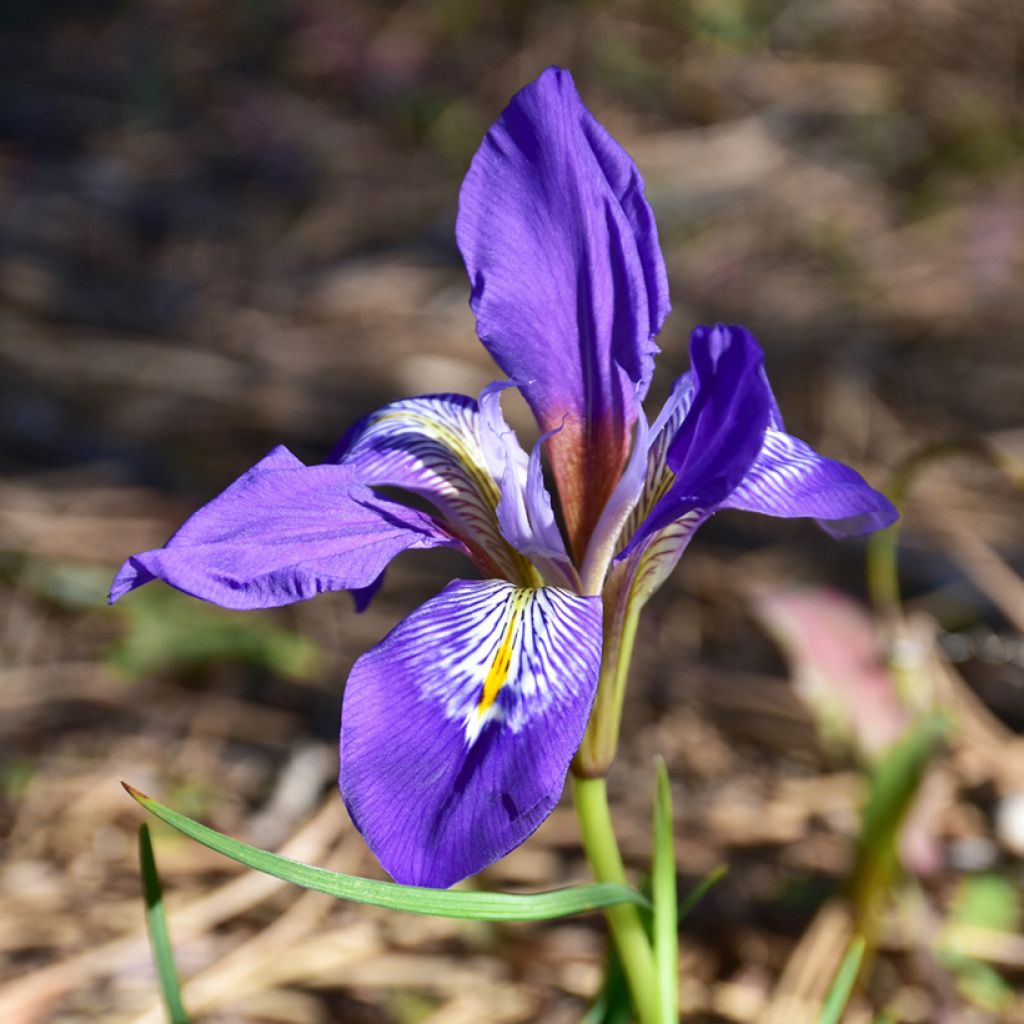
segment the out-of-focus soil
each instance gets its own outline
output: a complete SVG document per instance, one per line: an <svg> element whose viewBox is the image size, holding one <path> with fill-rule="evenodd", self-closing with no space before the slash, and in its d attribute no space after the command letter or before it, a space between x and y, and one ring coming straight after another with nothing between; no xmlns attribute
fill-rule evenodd
<svg viewBox="0 0 1024 1024"><path fill-rule="evenodd" d="M160 1020L145 938L134 839L142 814L117 784L119 777L230 834L316 863L379 877L333 786L341 686L354 659L465 565L444 554L400 559L371 609L358 617L343 594L252 617L253 629L170 595L106 609L102 589L125 556L162 543L179 522L278 442L316 462L356 418L396 397L434 391L477 392L497 374L475 336L453 230L459 180L478 141L509 96L550 62L571 66L586 101L640 165L658 221L674 294L651 410L684 368L690 327L716 319L745 323L760 338L789 429L883 486L899 463L927 443L954 439L1024 456L1024 122L1024 7L981 0L522 4L318 2L83 4L67 1L0 12L0 788L0 1018L7 1023ZM689 1021L771 1021L802 959L828 947L826 907L850 869L863 780L853 759L829 753L751 603L768 585L832 585L864 598L864 543L829 541L812 525L724 514L706 526L642 622L621 757L610 780L626 858L640 873L647 862L653 754L664 753L673 780L683 888L724 862L730 871L685 921L682 946L683 1005ZM397 916L283 888L157 827L153 830L187 999L202 1021L377 1022L578 1021L600 981L604 931L599 917L503 927ZM1024 1019L1019 996L984 1010L926 943L965 879L984 870L1018 886L1024 876L1005 809L1024 788L1018 730L1024 727L1024 543L1020 497L992 466L962 456L933 465L916 483L904 520L903 584L911 608L941 636L958 691L979 701L944 765L937 870L904 890L865 989L847 1019L922 1022ZM523 847L484 874L485 887L542 889L587 878L567 803ZM1013 988L1024 972L1021 938L972 951Z"/></svg>

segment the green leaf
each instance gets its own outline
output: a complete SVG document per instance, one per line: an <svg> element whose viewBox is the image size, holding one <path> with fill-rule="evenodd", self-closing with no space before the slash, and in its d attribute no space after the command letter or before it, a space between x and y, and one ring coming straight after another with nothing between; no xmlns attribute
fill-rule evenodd
<svg viewBox="0 0 1024 1024"><path fill-rule="evenodd" d="M976 1005L993 1012L1004 1013L1013 1001L1013 989L998 971L964 951L957 935L957 927L977 928L1014 935L1019 931L1022 917L1022 901L1020 892L1011 880L995 873L966 877L960 882L947 921L950 928L940 941L940 955L942 963L955 976L957 987L962 995Z"/></svg>
<svg viewBox="0 0 1024 1024"><path fill-rule="evenodd" d="M221 609L195 600L168 587L154 586L140 591L114 606L127 623L127 628L108 653L108 662L129 675L139 677L172 666L194 667L222 659L241 660L291 678L305 679L315 675L320 657L319 650L310 640L277 624L269 614L242 613Z"/></svg>
<svg viewBox="0 0 1024 1024"><path fill-rule="evenodd" d="M665 1024L678 1024L678 914L672 802L669 780L664 760L660 756L656 761L656 783L653 810L653 848L651 885L653 906L653 942L661 1018Z"/></svg>
<svg viewBox="0 0 1024 1024"><path fill-rule="evenodd" d="M876 902L887 889L897 865L897 847L900 828L925 776L929 764L941 748L950 730L949 721L940 715L924 719L910 729L884 756L872 773L867 799L862 812L861 827L852 882L853 899L863 922L873 914Z"/></svg>
<svg viewBox="0 0 1024 1024"><path fill-rule="evenodd" d="M950 923L1010 933L1019 932L1024 914L1024 901L1018 888L1011 880L995 873L987 873L965 878L959 884L949 919Z"/></svg>
<svg viewBox="0 0 1024 1024"><path fill-rule="evenodd" d="M711 870L686 896L680 904L677 913L677 917L680 922L687 917L708 891L722 879L727 873L728 869L726 865L720 864Z"/></svg>
<svg viewBox="0 0 1024 1024"><path fill-rule="evenodd" d="M957 991L977 1007L1000 1015L1008 1012L1014 1003L1014 989L999 972L971 956L949 952L940 952L940 963L955 978Z"/></svg>
<svg viewBox="0 0 1024 1024"><path fill-rule="evenodd" d="M160 982L163 1000L170 1024L189 1024L189 1019L183 1005L178 974L176 969L163 906L162 889L154 857L148 825L142 824L139 830L139 854L144 896L146 907L146 920L150 943Z"/></svg>
<svg viewBox="0 0 1024 1024"><path fill-rule="evenodd" d="M230 838L184 816L123 783L127 791L145 809L175 829L206 846L244 865L291 883L339 898L405 912L442 917L498 921L521 921L553 919L625 903L646 906L648 902L637 889L615 883L587 884L536 894L457 892L410 886L342 874L282 857Z"/></svg>
<svg viewBox="0 0 1024 1024"><path fill-rule="evenodd" d="M628 1024L633 1018L633 1006L628 984L613 942L609 940L606 954L603 974L604 979L600 992L582 1020L580 1024Z"/></svg>
<svg viewBox="0 0 1024 1024"><path fill-rule="evenodd" d="M244 661L291 678L308 679L316 674L323 656L312 640L282 626L272 611L231 611L201 602L168 586L153 584L114 605L113 613L125 626L107 653L106 662L131 677L142 677L169 667L192 668L223 659ZM108 615L107 597L112 571L85 564L30 558L21 577L32 591L63 608L77 610L102 609Z"/></svg>
<svg viewBox="0 0 1024 1024"><path fill-rule="evenodd" d="M628 986L613 942L609 941L603 974L604 980L600 991L581 1024L626 1024L633 1019L633 1006ZM682 921L694 908L712 887L727 874L726 865L718 865L695 885L680 902L676 914L677 922ZM649 939L653 932L652 915L642 909L641 916ZM642 888L646 892L648 888L646 882Z"/></svg>
<svg viewBox="0 0 1024 1024"><path fill-rule="evenodd" d="M943 951L940 955L941 963L954 975L957 989L964 998L982 1009L1001 1014L1007 1012L1014 1002L1014 990L1000 974L988 964L966 955Z"/></svg>
<svg viewBox="0 0 1024 1024"><path fill-rule="evenodd" d="M817 1024L839 1024L852 994L864 957L866 945L864 938L858 935L852 940L826 997Z"/></svg>

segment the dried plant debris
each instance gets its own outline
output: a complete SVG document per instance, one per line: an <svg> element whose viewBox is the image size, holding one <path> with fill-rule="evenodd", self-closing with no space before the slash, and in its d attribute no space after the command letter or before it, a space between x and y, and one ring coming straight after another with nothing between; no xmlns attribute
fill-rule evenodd
<svg viewBox="0 0 1024 1024"><path fill-rule="evenodd" d="M490 380L451 236L454 187L482 133L513 89L549 62L569 63L598 113L643 167L677 304L660 340L666 381L685 368L684 327L718 319L755 324L793 430L883 485L902 461L939 440L994 445L1021 462L1024 158L1014 61L1024 29L1016 4L754 3L385 6L349 0L341 4L165 5L157 9L64 4L6 14L0 40L7 80L0 106L0 649L0 1020L21 1024L163 1020L145 929L136 848L139 811L117 784L122 777L219 831L337 871L381 877L337 798L335 744L342 682L355 658L453 575L447 553L418 553L395 565L376 605L358 617L344 594L243 619L157 589L110 611L103 590L125 554L160 546L180 520L286 435L306 461L318 461L347 424L397 396L448 389L475 393ZM683 1019L712 1022L813 1021L848 954L855 918L847 897L869 776L921 714L940 712L951 729L901 827L902 856L846 1021L1024 1021L1020 891L1024 850L1024 518L1013 472L963 454L932 463L912 486L901 527L904 615L897 627L865 602L863 547L828 548L811 526L716 516L642 622L621 758L609 782L627 861L648 864L652 753L663 751L672 783L681 897L721 863L730 869L683 921L679 952ZM390 916L248 873L155 823L152 837L185 1008L202 1022L579 1022L598 989L605 953L601 921L590 915L555 923L501 924ZM517 852L485 872L481 887L526 891L589 880L564 806Z"/></svg>

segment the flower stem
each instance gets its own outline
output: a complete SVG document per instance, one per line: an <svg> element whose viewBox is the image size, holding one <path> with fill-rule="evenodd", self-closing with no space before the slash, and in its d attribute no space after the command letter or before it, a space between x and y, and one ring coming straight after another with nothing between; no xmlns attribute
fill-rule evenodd
<svg viewBox="0 0 1024 1024"><path fill-rule="evenodd" d="M658 1024L660 1017L657 982L652 948L636 906L622 904L606 908L605 913L624 973L628 981L633 1002L640 1024ZM607 796L606 780L602 778L582 778L572 775L572 789L585 851L597 881L626 883L624 867L612 824Z"/></svg>
<svg viewBox="0 0 1024 1024"><path fill-rule="evenodd" d="M601 675L597 695L586 733L573 764L573 774L585 777L602 777L607 773L616 755L624 700L642 604L636 601L630 601L627 595L621 608L605 608L606 623Z"/></svg>

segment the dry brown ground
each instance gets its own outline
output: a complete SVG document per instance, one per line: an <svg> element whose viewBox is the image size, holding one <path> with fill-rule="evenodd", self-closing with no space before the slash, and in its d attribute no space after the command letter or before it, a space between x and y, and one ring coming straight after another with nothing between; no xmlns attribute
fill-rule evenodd
<svg viewBox="0 0 1024 1024"><path fill-rule="evenodd" d="M268 650L247 633L215 650L185 651L180 601L138 613L105 610L97 594L126 554L161 543L179 521L278 441L315 461L354 418L397 396L439 390L477 392L494 374L475 337L451 232L458 177L480 134L513 89L553 60L573 67L586 98L637 159L658 215L675 296L655 395L684 367L688 327L713 318L743 321L761 338L790 428L882 484L898 462L927 441L982 438L1024 456L1022 19L1020 6L975 0L729 4L494 5L483 13L460 3L218 5L193 2L1 15L0 53L9 81L0 100L0 691L2 870L0 874L0 1018L4 1023L160 1020L142 920L133 836L142 814L119 788L120 777L228 833L343 871L380 874L346 817L333 785L340 686L353 659L461 567L436 555L403 559L363 617L339 594L253 620L301 633L315 646ZM830 757L750 607L760 587L800 581L863 591L863 546L830 544L808 525L723 517L707 527L645 619L613 795L628 860L645 866L653 753L664 753L674 783L684 887L723 862L731 871L683 926L683 1008L693 1021L796 1022L841 955L846 923L832 897L849 869L863 780L852 761ZM201 1021L378 1022L578 1021L599 981L604 932L596 916L539 926L496 927L396 916L288 889L155 828L186 999ZM981 867L1018 886L1024 874L997 811L1008 794L1024 792L1024 598L1021 499L993 468L960 457L924 474L906 514L904 577L913 611L971 644L938 671L961 724L943 768L940 870L895 902L868 987L846 1019L867 1022L884 1006L905 1022L1024 1020L1019 996L999 1012L969 1007L935 955L938 925L965 877ZM483 886L543 888L586 878L569 807L563 805L528 844L484 874ZM1021 935L977 933L962 941L1015 986L1024 976Z"/></svg>

